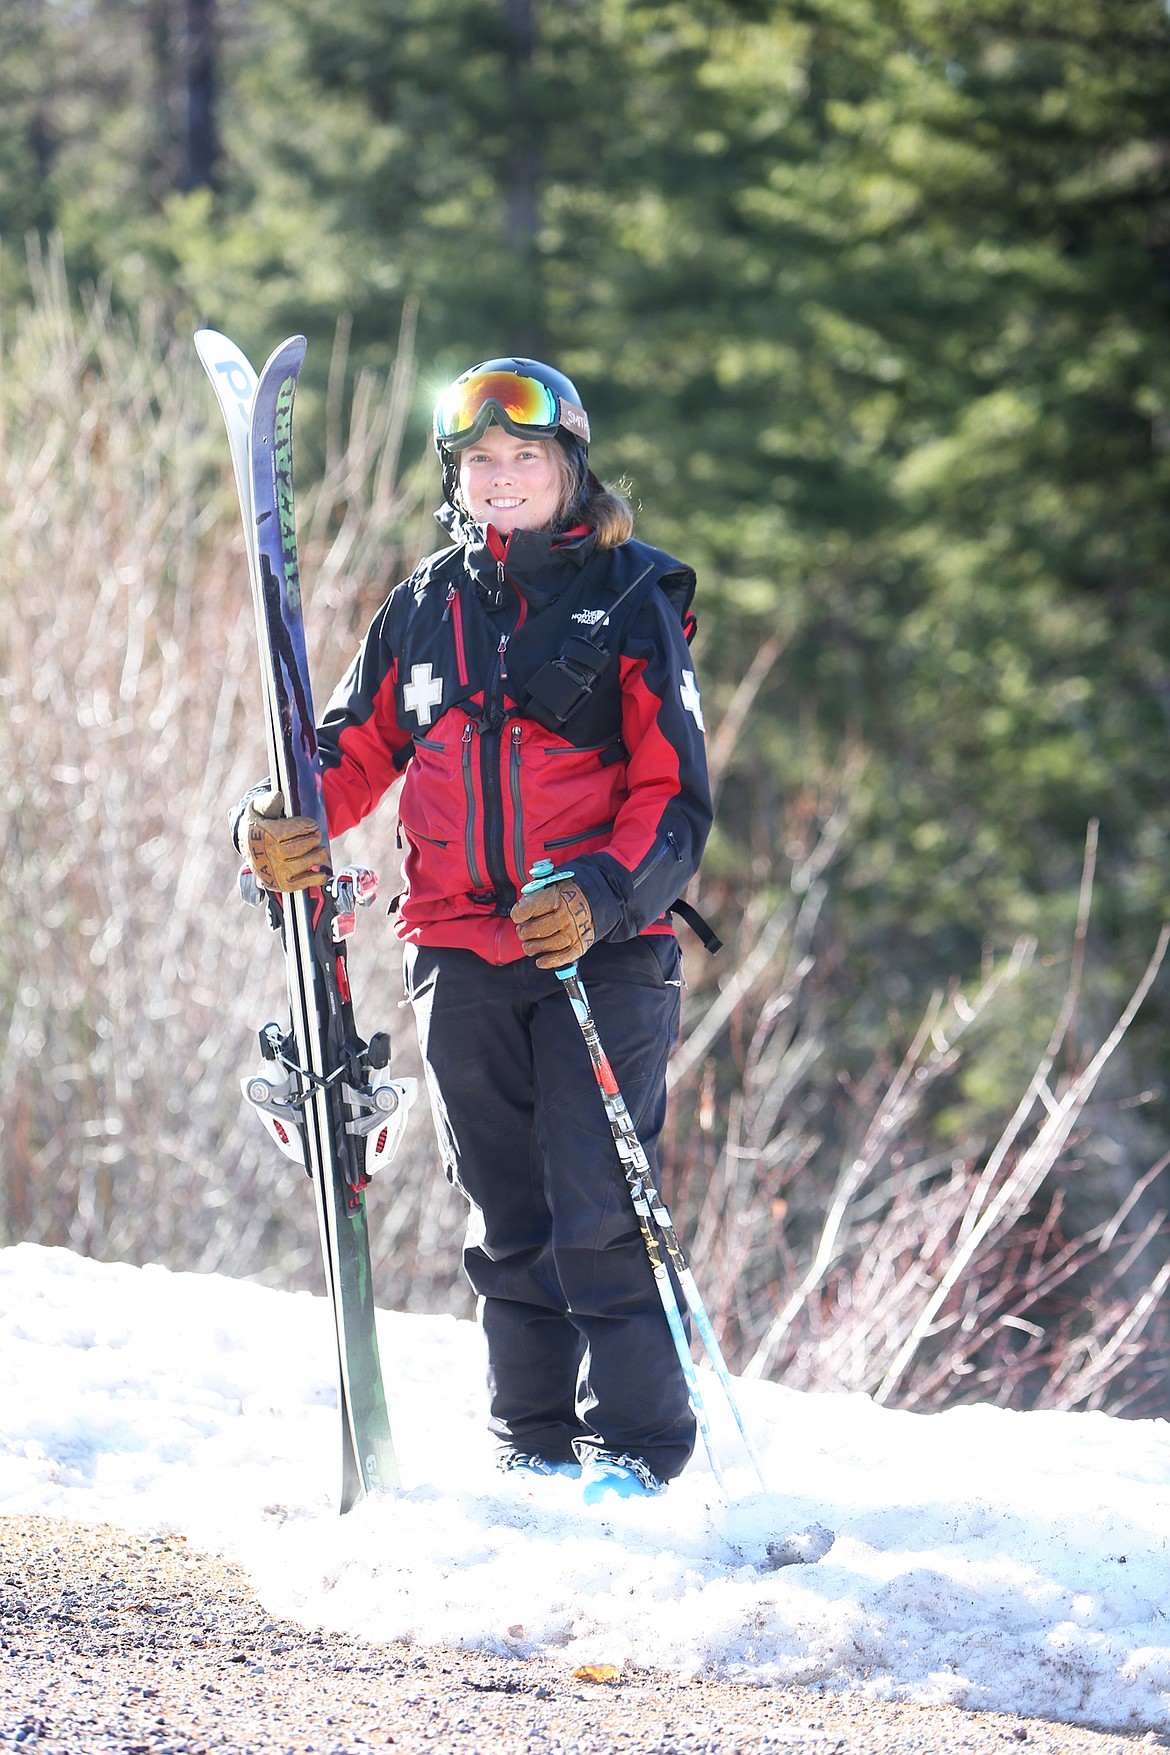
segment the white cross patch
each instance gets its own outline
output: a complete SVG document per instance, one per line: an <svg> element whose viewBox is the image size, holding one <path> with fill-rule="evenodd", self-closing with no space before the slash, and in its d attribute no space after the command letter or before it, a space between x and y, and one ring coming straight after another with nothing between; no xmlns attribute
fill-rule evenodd
<svg viewBox="0 0 1170 1755"><path fill-rule="evenodd" d="M432 719L432 709L442 701L444 689L443 678L433 679L432 664L412 665L410 682L403 691L403 704L406 709L416 713L421 725L429 726Z"/></svg>
<svg viewBox="0 0 1170 1755"><path fill-rule="evenodd" d="M705 731L705 727L698 688L694 671L686 670L682 672L680 688L681 701L685 710L692 714L700 731Z"/></svg>

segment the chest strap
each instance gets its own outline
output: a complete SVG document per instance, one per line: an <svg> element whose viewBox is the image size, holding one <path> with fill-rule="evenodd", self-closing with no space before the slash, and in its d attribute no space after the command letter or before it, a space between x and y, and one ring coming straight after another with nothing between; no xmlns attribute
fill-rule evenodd
<svg viewBox="0 0 1170 1755"><path fill-rule="evenodd" d="M610 651L602 642L602 634L618 607L654 570L650 563L614 602L592 636L570 634L556 657L543 664L530 679L524 692L521 710L551 732L560 734L587 702L598 679L610 662Z"/></svg>

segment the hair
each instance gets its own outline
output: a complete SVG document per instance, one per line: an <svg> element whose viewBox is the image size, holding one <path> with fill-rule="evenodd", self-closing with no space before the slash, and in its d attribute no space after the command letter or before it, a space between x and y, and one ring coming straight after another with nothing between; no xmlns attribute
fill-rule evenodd
<svg viewBox="0 0 1170 1755"><path fill-rule="evenodd" d="M611 485L599 484L599 490L591 494L585 504L582 520L594 531L599 549L619 546L632 536L634 528L634 513L627 499Z"/></svg>
<svg viewBox="0 0 1170 1755"><path fill-rule="evenodd" d="M571 449L558 442L554 448L562 485L562 494L556 524L562 528L582 524L594 531L599 549L619 546L633 535L634 517L630 504L615 487L602 483L590 472L585 452L576 441Z"/></svg>

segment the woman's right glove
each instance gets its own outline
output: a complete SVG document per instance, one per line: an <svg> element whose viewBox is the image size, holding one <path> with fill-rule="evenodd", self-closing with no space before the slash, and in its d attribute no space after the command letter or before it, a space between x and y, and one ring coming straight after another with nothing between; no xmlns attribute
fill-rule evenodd
<svg viewBox="0 0 1170 1755"><path fill-rule="evenodd" d="M511 913L525 954L534 958L539 969L563 969L585 954L595 941L595 932L590 905L577 884L566 881L522 894Z"/></svg>
<svg viewBox="0 0 1170 1755"><path fill-rule="evenodd" d="M307 817L284 817L284 796L279 792L261 793L250 801L241 826L241 849L253 873L264 888L284 893L320 886L329 871L328 856L317 820Z"/></svg>

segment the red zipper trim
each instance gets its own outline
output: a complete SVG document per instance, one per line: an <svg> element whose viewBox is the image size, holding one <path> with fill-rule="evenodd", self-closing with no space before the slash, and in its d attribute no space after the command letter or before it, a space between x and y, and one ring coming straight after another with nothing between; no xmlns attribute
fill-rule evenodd
<svg viewBox="0 0 1170 1755"><path fill-rule="evenodd" d="M460 594L456 591L451 605L459 684L464 688L468 686L468 675Z"/></svg>

